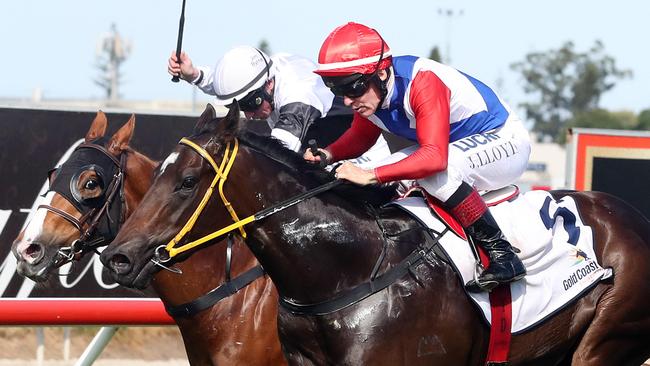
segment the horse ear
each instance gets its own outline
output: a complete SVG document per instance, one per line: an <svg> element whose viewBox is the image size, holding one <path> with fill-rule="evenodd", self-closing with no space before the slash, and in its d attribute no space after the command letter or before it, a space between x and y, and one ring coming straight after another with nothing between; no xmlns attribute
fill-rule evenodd
<svg viewBox="0 0 650 366"><path fill-rule="evenodd" d="M108 145L108 151L115 156L119 156L121 152L125 150L129 145L130 139L132 138L135 126L135 116L136 115L132 114L129 120L112 136Z"/></svg>
<svg viewBox="0 0 650 366"><path fill-rule="evenodd" d="M202 122L202 120L207 111L201 117L195 128L195 133L199 134L204 133L210 133L221 137L227 139L235 137L240 128L240 110L239 105L235 99L229 107L227 115L221 118L215 118L214 116L210 119Z"/></svg>
<svg viewBox="0 0 650 366"><path fill-rule="evenodd" d="M204 130L206 125L209 122L215 119L216 117L216 112L214 108L211 104L207 104L205 109L202 113L194 128L194 134L198 134Z"/></svg>
<svg viewBox="0 0 650 366"><path fill-rule="evenodd" d="M217 127L215 134L217 134L227 138L236 136L240 128L240 108L238 103L236 99L233 99L233 103L230 105L229 110L227 114L220 122Z"/></svg>
<svg viewBox="0 0 650 366"><path fill-rule="evenodd" d="M85 137L85 143L88 143L96 139L104 136L107 126L107 119L105 114L100 109L97 113L95 118L92 123L90 128Z"/></svg>

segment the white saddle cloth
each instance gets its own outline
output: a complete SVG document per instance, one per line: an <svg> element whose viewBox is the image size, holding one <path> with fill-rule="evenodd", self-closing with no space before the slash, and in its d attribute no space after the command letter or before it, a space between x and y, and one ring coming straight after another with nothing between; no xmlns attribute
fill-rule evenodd
<svg viewBox="0 0 650 366"><path fill-rule="evenodd" d="M504 202L489 208L509 242L522 251L518 255L526 266L527 274L524 279L511 284L512 306L512 333L521 333L534 326L580 296L598 282L612 275L612 270L603 268L597 263L593 247L592 229L582 222L573 199L567 196L557 202L546 191L531 191L519 196L511 202ZM449 233L440 240L442 246L453 262L464 283L474 278L475 268L475 258L468 243L454 234ZM439 232L444 229L444 224L431 214L423 199L416 197L409 197L393 202L416 216L428 226ZM488 293L468 294L482 310L485 319L490 324L491 316Z"/></svg>

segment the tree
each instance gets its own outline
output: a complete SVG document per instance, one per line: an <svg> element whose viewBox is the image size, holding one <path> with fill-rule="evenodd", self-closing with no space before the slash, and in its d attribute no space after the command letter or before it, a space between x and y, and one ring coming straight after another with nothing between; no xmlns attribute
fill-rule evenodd
<svg viewBox="0 0 650 366"><path fill-rule="evenodd" d="M575 51L573 42L567 42L557 50L552 49L548 51L530 53L525 56L525 60L511 64L512 69L521 73L524 81L524 93L533 95L533 101L520 104L524 109L527 117L534 122L533 131L537 132L539 137L549 136L559 143L564 139L564 130L568 123L582 113L598 109L601 96L615 86L615 81L632 76L631 71L617 68L615 59L605 53L603 43L597 40L593 47L586 52L582 53Z"/></svg>
<svg viewBox="0 0 650 366"><path fill-rule="evenodd" d="M268 42L264 39L262 39L259 44L258 47L259 50L270 56L270 46Z"/></svg>
<svg viewBox="0 0 650 366"><path fill-rule="evenodd" d="M434 46L431 50L428 58L438 62L441 62L442 59L440 51L438 46Z"/></svg>
<svg viewBox="0 0 650 366"><path fill-rule="evenodd" d="M650 131L650 109L648 109L641 111L641 112L638 116L636 129L644 131Z"/></svg>
<svg viewBox="0 0 650 366"><path fill-rule="evenodd" d="M605 129L630 129L635 127L637 122L636 116L631 112L611 112L607 110L598 108L576 114L572 119L567 122L568 127L594 128Z"/></svg>
<svg viewBox="0 0 650 366"><path fill-rule="evenodd" d="M607 129L628 130L638 128L638 118L632 111L622 111L614 112L604 109L598 108L578 113L566 123L567 127ZM566 139L566 134L564 134L558 138L557 142L564 144Z"/></svg>
<svg viewBox="0 0 650 366"><path fill-rule="evenodd" d="M98 45L96 53L97 59L97 67L100 71L100 76L93 81L106 91L106 98L113 103L119 99L119 87L122 75L120 71L121 66L130 54L131 50L130 42L122 38L118 32L114 22L111 26L111 32L103 36Z"/></svg>

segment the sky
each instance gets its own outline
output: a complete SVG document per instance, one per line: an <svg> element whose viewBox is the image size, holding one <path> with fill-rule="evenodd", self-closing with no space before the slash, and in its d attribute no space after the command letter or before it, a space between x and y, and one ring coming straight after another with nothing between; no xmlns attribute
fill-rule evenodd
<svg viewBox="0 0 650 366"><path fill-rule="evenodd" d="M197 65L214 65L224 52L235 46L247 44L256 46L265 38L272 52L288 52L316 60L319 48L326 36L336 27L350 21L360 22L378 30L396 55L408 54L427 57L435 45L450 57L449 64L491 86L513 106L530 99L523 91L523 85L518 74L510 69L511 63L524 60L526 53L557 49L567 41L573 41L577 52L587 51L598 39L604 43L606 53L614 57L619 68L633 70L634 78L618 81L616 87L602 96L601 106L611 110L625 110L637 113L650 107L650 48L646 39L650 2L637 0L619 0L615 2L600 0L551 0L537 1L515 0L404 0L396 2L354 0L298 1L245 1L187 0L183 48ZM48 99L100 99L104 91L93 82L99 75L96 52L99 43L115 23L119 33L132 44L131 53L122 66L123 80L120 92L125 100L192 100L193 87L185 83L172 83L166 70L167 60L176 46L182 0L11 0L0 0L0 37L2 49L0 63L3 74L0 80L0 98L30 98L37 89ZM197 99L209 101L211 97L200 95Z"/></svg>

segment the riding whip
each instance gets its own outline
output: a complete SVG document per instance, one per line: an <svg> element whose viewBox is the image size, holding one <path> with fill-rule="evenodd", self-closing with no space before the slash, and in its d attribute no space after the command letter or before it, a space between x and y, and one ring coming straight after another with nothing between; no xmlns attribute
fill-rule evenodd
<svg viewBox="0 0 650 366"><path fill-rule="evenodd" d="M180 17L179 26L178 36L177 41L176 55L177 57L178 63L181 64L181 60L182 38L183 34L184 22L185 0L183 0L182 5L182 9ZM179 82L180 78L180 75L174 75L172 78L172 82Z"/></svg>

